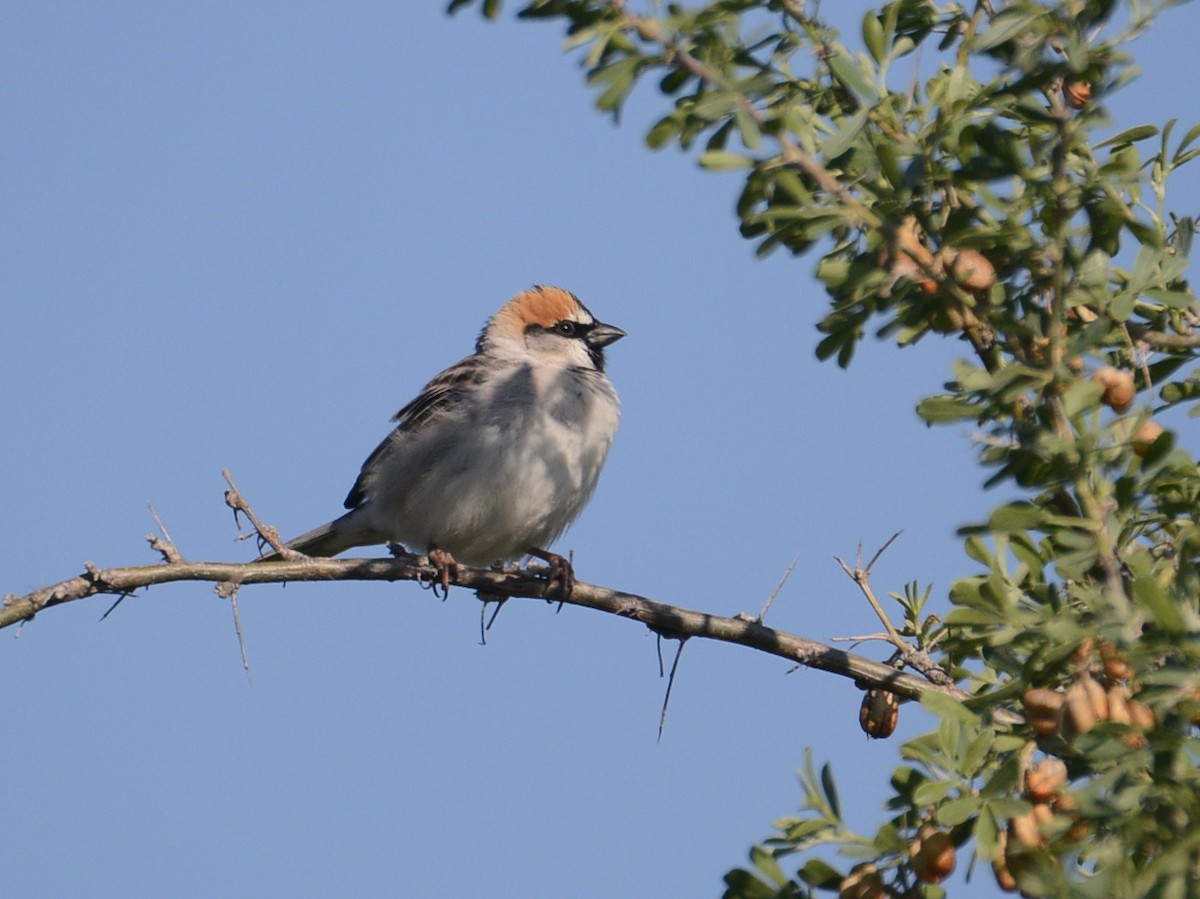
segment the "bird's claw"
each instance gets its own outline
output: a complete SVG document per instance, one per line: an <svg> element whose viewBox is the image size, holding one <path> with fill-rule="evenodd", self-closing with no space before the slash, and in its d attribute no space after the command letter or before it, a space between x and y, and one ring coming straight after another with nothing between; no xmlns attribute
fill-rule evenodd
<svg viewBox="0 0 1200 899"><path fill-rule="evenodd" d="M431 547L428 554L429 563L436 569L436 579L431 583L436 596L440 585L442 600L448 597L449 587L452 581L457 582L458 568L456 561L450 553L437 547Z"/></svg>
<svg viewBox="0 0 1200 899"><path fill-rule="evenodd" d="M576 583L572 562L562 556L535 548L530 548L529 554L547 563L549 569L547 581L547 592L555 594L562 599L570 599Z"/></svg>

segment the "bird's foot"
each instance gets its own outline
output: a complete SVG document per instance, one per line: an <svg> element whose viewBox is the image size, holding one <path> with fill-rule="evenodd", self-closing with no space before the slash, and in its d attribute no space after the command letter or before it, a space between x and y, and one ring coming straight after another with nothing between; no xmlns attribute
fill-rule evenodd
<svg viewBox="0 0 1200 899"><path fill-rule="evenodd" d="M561 556L535 547L527 549L528 554L546 562L549 568L548 579L548 592L555 593L562 599L569 599L574 589L575 583L575 577L572 564L568 559Z"/></svg>
<svg viewBox="0 0 1200 899"><path fill-rule="evenodd" d="M429 548L428 555L429 561L436 571L436 577L432 585L436 596L440 585L442 600L448 597L449 587L452 581L457 581L458 573L458 567L456 561L449 552L435 546Z"/></svg>

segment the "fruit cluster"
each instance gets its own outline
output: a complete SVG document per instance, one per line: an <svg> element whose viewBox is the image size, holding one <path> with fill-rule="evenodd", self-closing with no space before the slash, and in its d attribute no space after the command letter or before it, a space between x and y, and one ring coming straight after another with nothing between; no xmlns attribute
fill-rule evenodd
<svg viewBox="0 0 1200 899"><path fill-rule="evenodd" d="M1131 730L1123 736L1129 748L1142 748L1146 742L1144 732L1155 725L1153 710L1135 698L1136 690L1130 683L1130 669L1121 654L1109 643L1088 641L1075 654L1078 670L1072 684L1064 691L1033 687L1024 694L1023 700L1027 721L1035 733L1041 735L1060 735L1069 745L1077 736L1088 732L1100 722L1109 721L1130 726ZM1091 669L1097 648L1102 672L1100 680L1094 677Z"/></svg>
<svg viewBox="0 0 1200 899"><path fill-rule="evenodd" d="M1066 763L1053 753L1066 754L1074 742L1104 721L1126 726L1120 737L1132 750L1147 746L1146 732L1156 725L1154 712L1136 697L1138 690L1125 657L1110 642L1087 640L1071 657L1076 666L1076 675L1066 689L1032 688L1022 696L1027 723L1035 734L1051 742L1038 741L1046 750L1046 756L1025 771L1023 796L1032 805L1029 811L1011 818L999 837L1000 850L992 865L997 884L1005 891L1017 891L1021 869L1037 865L1058 865L1055 854L1045 850L1077 842L1088 835L1089 826L1068 790L1069 773Z"/></svg>

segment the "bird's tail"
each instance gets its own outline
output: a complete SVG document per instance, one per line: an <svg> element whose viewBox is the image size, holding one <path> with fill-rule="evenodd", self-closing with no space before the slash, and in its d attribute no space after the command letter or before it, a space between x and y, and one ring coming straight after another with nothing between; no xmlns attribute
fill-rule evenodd
<svg viewBox="0 0 1200 899"><path fill-rule="evenodd" d="M373 545L386 542L385 538L371 530L363 527L360 520L356 520L357 509L285 543L285 547L311 557L329 558L355 547ZM256 562L278 561L282 558L279 553L272 552L259 557Z"/></svg>

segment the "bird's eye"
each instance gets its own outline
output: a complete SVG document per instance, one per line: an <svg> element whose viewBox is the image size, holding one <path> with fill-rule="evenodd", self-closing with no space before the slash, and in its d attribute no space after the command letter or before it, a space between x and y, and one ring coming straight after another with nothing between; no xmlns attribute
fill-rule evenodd
<svg viewBox="0 0 1200 899"><path fill-rule="evenodd" d="M566 337L573 337L576 333L576 323L569 320L565 320L558 322L555 326L556 332Z"/></svg>

